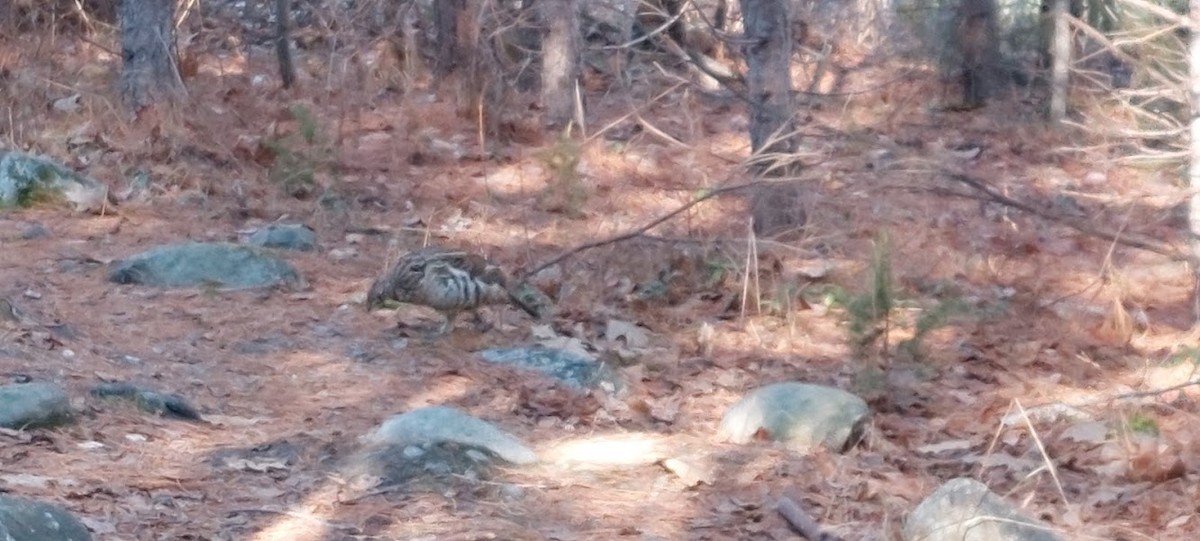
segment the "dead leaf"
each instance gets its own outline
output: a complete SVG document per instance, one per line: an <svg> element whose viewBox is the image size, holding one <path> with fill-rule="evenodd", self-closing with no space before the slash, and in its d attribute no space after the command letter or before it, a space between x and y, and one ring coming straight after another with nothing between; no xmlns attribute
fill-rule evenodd
<svg viewBox="0 0 1200 541"><path fill-rule="evenodd" d="M1075 424L1065 429L1060 436L1063 440L1069 440L1081 443L1096 444L1104 443L1107 439L1108 429L1105 423L1100 421L1092 421Z"/></svg>
<svg viewBox="0 0 1200 541"><path fill-rule="evenodd" d="M539 341L538 343L544 347L561 350L577 356L592 360L596 360L596 354L590 350L584 342L578 338L561 336L553 338Z"/></svg>
<svg viewBox="0 0 1200 541"><path fill-rule="evenodd" d="M626 321L611 319L607 321L605 333L605 339L612 342L616 342L623 339L627 347L634 348L639 348L646 347L649 342L648 334L634 323Z"/></svg>
<svg viewBox="0 0 1200 541"><path fill-rule="evenodd" d="M679 415L681 396L675 394L674 396L659 400L647 400L650 416L656 420L669 423L673 423Z"/></svg>
<svg viewBox="0 0 1200 541"><path fill-rule="evenodd" d="M668 458L661 462L662 466L672 473L679 477L684 484L689 487L695 487L702 483L713 486L714 473L696 464L676 458Z"/></svg>
<svg viewBox="0 0 1200 541"><path fill-rule="evenodd" d="M288 469L285 459L259 459L257 460L238 458L236 459L230 459L225 461L225 466L231 469L264 473L272 471L284 471Z"/></svg>
<svg viewBox="0 0 1200 541"><path fill-rule="evenodd" d="M1145 481L1160 482L1183 476L1186 470L1178 452L1178 447L1159 438L1151 437L1142 437L1134 442L1134 451L1129 460L1128 478L1137 481Z"/></svg>
<svg viewBox="0 0 1200 541"><path fill-rule="evenodd" d="M968 451L974 446L970 441L962 439L950 440L918 447L915 451L924 454L939 454L947 452L960 451Z"/></svg>
<svg viewBox="0 0 1200 541"><path fill-rule="evenodd" d="M53 109L60 112L69 113L77 111L80 109L80 94L76 94L55 100L52 105Z"/></svg>
<svg viewBox="0 0 1200 541"><path fill-rule="evenodd" d="M1185 525L1191 521L1196 515L1192 514L1186 514L1178 517L1167 522L1166 528L1176 528L1181 527Z"/></svg>

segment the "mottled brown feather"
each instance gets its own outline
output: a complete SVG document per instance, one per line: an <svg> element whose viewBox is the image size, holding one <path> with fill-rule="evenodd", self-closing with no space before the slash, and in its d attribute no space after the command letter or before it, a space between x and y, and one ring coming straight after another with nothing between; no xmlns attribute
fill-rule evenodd
<svg viewBox="0 0 1200 541"><path fill-rule="evenodd" d="M447 320L444 330L450 326L459 312L475 310L481 306L491 304L512 304L536 318L540 317L538 310L508 289L506 276L502 269L476 254L463 251L440 248L423 248L400 257L387 273L372 284L367 301L367 310L382 306L388 300L428 306L442 313Z"/></svg>

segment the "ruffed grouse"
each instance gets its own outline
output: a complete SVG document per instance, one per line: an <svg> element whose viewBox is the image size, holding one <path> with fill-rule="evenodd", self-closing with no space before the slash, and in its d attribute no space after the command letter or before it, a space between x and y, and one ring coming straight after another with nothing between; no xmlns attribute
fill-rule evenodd
<svg viewBox="0 0 1200 541"><path fill-rule="evenodd" d="M538 319L540 311L529 301L525 300L508 288L505 273L482 257L468 252L439 248L425 248L403 255L387 273L372 284L367 299L366 307L368 311L381 307L389 300L426 306L436 310L445 316L445 322L436 334L444 334L451 329L458 314L464 311L475 312L481 305L512 304Z"/></svg>

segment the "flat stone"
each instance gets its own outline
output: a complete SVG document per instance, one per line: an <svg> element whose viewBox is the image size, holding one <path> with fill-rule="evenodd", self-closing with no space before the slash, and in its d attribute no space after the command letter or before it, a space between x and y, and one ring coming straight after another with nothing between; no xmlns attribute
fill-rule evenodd
<svg viewBox="0 0 1200 541"><path fill-rule="evenodd" d="M141 284L168 287L190 287L211 286L241 288L262 287L299 281L298 273L291 264L258 248L229 243L194 243L161 246L115 262L111 266L110 281L123 284Z"/></svg>
<svg viewBox="0 0 1200 541"><path fill-rule="evenodd" d="M48 382L35 382L26 384L0 385L0 427L15 429L44 428L59 426L70 423L73 418L67 393L62 387Z"/></svg>

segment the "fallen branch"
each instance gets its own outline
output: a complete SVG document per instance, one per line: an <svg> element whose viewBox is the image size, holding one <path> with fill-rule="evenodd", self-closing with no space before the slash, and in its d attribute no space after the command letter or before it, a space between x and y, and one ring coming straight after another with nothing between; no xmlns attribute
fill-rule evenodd
<svg viewBox="0 0 1200 541"><path fill-rule="evenodd" d="M1165 243L1143 237L1135 237L1125 233L1098 229L1082 221L1076 220L1045 210L1037 208L1027 203L1010 198L997 192L982 182L967 175L942 169L941 173L958 182L962 183L986 196L985 200L1001 204L1065 226L1085 234L1127 246L1141 249L1162 255L1177 261L1188 262L1194 266L1197 262L1195 256L1181 251Z"/></svg>
<svg viewBox="0 0 1200 541"><path fill-rule="evenodd" d="M651 229L673 218L699 204L718 195L724 194L779 181L775 180L766 181L760 180L713 189L703 195L693 199L676 209L636 229L607 238L582 244L568 250L527 272L520 278L519 282L524 282L537 273L563 261L569 257L581 252L614 243L639 237Z"/></svg>
<svg viewBox="0 0 1200 541"><path fill-rule="evenodd" d="M783 496L776 502L776 509L791 526L802 536L812 541L843 541L840 537L822 530L815 520L794 501L787 496Z"/></svg>

